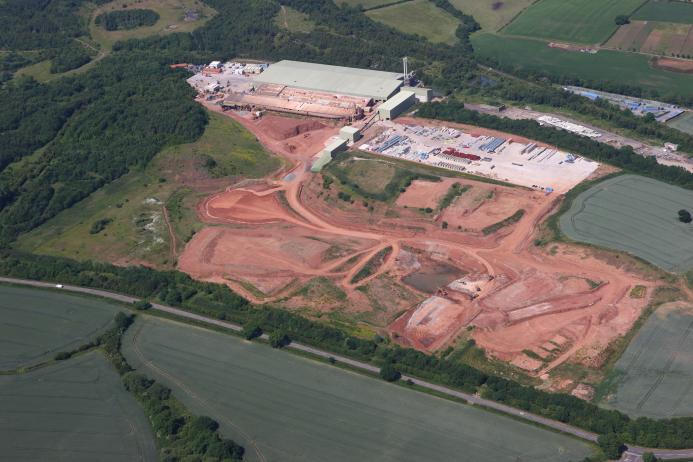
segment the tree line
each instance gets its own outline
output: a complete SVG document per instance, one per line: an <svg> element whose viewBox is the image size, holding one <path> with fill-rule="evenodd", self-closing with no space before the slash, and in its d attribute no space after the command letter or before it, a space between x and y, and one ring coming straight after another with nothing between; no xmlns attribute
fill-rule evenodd
<svg viewBox="0 0 693 462"><path fill-rule="evenodd" d="M663 142L670 142L678 144L680 150L693 153L693 136L657 122L653 115L649 114L643 117L637 116L627 109L623 109L602 99L592 100L546 84L538 84L534 85L502 78L496 86L479 89L480 93L522 103L539 104L559 108L565 108L587 116L597 118L608 122L618 127L628 129L648 138L654 138Z"/></svg>
<svg viewBox="0 0 693 462"><path fill-rule="evenodd" d="M105 263L83 262L62 258L7 251L0 254L0 275L66 283L127 293L172 305L203 315L229 320L250 327L247 331L276 333L275 338L297 340L330 351L366 361L472 393L479 393L484 397L594 432L615 440L648 447L693 448L693 417L684 417L658 420L647 418L632 419L619 411L605 409L567 394L551 393L483 372L471 366L452 360L429 355L413 349L393 345L381 338L365 339L354 337L341 330L271 306L254 306L224 285L195 281L186 275L175 271L158 271L142 267L116 267Z"/></svg>
<svg viewBox="0 0 693 462"><path fill-rule="evenodd" d="M219 424L209 417L192 415L172 394L170 389L134 370L121 353L122 336L134 321L134 316L119 312L115 318L113 327L99 337L99 342L105 354L121 376L125 388L133 394L143 407L151 425L156 438L161 460L171 462L194 460L204 460L212 462L227 461L242 461L245 449L232 440L222 438L219 433Z"/></svg>

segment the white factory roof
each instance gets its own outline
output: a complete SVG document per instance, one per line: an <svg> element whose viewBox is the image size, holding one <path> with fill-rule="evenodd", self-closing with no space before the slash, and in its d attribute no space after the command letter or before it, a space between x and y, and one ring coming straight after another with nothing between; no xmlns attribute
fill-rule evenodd
<svg viewBox="0 0 693 462"><path fill-rule="evenodd" d="M319 64L313 63L283 60L268 67L262 74L255 78L256 82L282 85L317 91L384 100L397 91L403 82L397 79L402 75L397 73Z"/></svg>

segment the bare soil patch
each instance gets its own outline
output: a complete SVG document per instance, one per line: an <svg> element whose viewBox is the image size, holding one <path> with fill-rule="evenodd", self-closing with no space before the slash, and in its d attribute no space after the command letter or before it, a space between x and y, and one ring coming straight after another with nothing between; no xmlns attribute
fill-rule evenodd
<svg viewBox="0 0 693 462"><path fill-rule="evenodd" d="M693 73L693 60L686 60L671 58L658 57L651 61L653 66L654 67L675 72L689 73ZM691 48L693 48L693 38L688 38L691 43Z"/></svg>

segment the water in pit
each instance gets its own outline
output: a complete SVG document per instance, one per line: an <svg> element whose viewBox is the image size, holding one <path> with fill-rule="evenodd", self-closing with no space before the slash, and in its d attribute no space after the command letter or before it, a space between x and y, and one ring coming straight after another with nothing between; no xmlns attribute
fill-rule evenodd
<svg viewBox="0 0 693 462"><path fill-rule="evenodd" d="M463 276L465 272L454 266L444 263L437 262L432 265L428 265L415 272L408 275L402 279L404 283L411 286L420 291L425 293L434 294L438 288L448 285L451 282Z"/></svg>

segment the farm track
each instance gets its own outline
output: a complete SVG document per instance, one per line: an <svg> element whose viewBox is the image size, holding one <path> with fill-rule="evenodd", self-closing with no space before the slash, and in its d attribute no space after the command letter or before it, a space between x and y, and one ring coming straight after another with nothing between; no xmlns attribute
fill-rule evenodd
<svg viewBox="0 0 693 462"><path fill-rule="evenodd" d="M491 409L514 417L541 425L595 443L598 435L564 423L553 420L470 394L461 392L454 389L408 376L402 376L403 380L411 379L415 384L423 388L465 401L469 404ZM324 359L333 358L337 361L359 370L369 373L379 373L379 368L371 364L356 360L296 342L292 342L287 348L311 354ZM240 332L242 327L235 324L204 316L161 304L154 304L151 309L189 320L219 327L235 332ZM680 450L652 449L635 446L629 446L622 460L639 461L644 452L651 451L658 457L664 459L677 459L693 457L693 448ZM69 285L64 285L60 290L84 294L117 301L122 303L131 304L141 299L120 293L84 287ZM13 284L55 290L55 284L60 281L50 282L45 282L23 279L0 277L0 283ZM263 338L268 339L267 335L263 334Z"/></svg>

